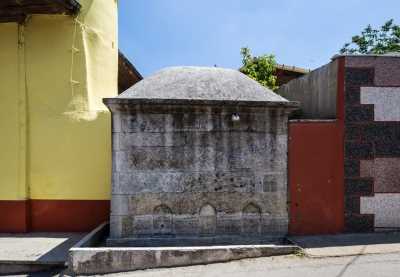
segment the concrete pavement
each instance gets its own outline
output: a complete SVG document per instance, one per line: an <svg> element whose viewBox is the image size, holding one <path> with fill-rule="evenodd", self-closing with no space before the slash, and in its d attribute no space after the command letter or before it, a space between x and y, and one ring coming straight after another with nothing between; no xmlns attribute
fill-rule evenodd
<svg viewBox="0 0 400 277"><path fill-rule="evenodd" d="M185 267L164 269L155 269L116 274L104 275L110 277L216 277L315 277L387 277L396 277L400 275L400 253L394 254L382 254L355 256L320 258L319 259L297 256L285 256L250 259L217 264ZM40 277L49 276L69 276L65 273L50 272L46 273L25 275L20 276Z"/></svg>
<svg viewBox="0 0 400 277"><path fill-rule="evenodd" d="M0 234L0 262L12 261L15 262L37 263L46 264L64 264L67 258L68 253L68 249L78 242L86 234L80 233L29 233L25 234Z"/></svg>
<svg viewBox="0 0 400 277"><path fill-rule="evenodd" d="M245 260L238 262L234 262L204 266L150 271L137 272L128 274L123 274L109 275L115 277L125 277L129 276L134 277L165 277L169 276L174 277L180 276L189 277L199 277L203 276L212 277L285 277L349 277L373 277L400 276L400 254L388 254L386 255L373 255L333 258L317 259L304 258L293 256L289 256L270 258L263 258L251 260Z"/></svg>
<svg viewBox="0 0 400 277"><path fill-rule="evenodd" d="M387 233L370 233L348 234L331 235L309 236L293 237L289 238L293 243L299 245L307 256L312 257L331 257L348 256L368 254L384 254L400 252L400 233L396 232L391 232Z"/></svg>
<svg viewBox="0 0 400 277"><path fill-rule="evenodd" d="M64 267L67 259L68 250L82 238L85 234L75 233L27 233L25 234L0 234L0 275L6 272L30 272L49 269L55 267Z"/></svg>
<svg viewBox="0 0 400 277"><path fill-rule="evenodd" d="M119 277L130 276L137 277L158 276L189 277L212 276L224 277L274 276L279 277L294 276L298 277L307 276L322 276L326 277L359 276L365 277L374 276L400 276L400 233L376 233L372 234L346 234L331 236L316 236L291 238L304 248L305 255L294 255L248 259L223 263L163 269L144 270L117 274L111 274L106 276ZM35 238L35 244L28 244L21 241L4 240L0 240L0 250L6 249L6 251L0 251L0 257L6 257L11 250L18 250L14 254L17 260L35 253L40 253L31 250L25 253L29 246L35 245L41 249L50 242L41 242L41 239ZM24 276L69 276L66 272L52 271L26 275ZM55 246L59 245L60 249L66 246L65 241L60 238L53 238L49 241L57 242ZM34 255L30 258L40 260L43 255Z"/></svg>

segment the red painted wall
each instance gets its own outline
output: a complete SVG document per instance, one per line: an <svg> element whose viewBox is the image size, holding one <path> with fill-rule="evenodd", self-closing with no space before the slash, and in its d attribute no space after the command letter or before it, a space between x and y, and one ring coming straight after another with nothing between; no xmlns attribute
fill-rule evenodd
<svg viewBox="0 0 400 277"><path fill-rule="evenodd" d="M0 232L10 233L14 233L27 232L29 228L29 221L28 223L29 216L29 212L28 201L0 201Z"/></svg>
<svg viewBox="0 0 400 277"><path fill-rule="evenodd" d="M109 210L110 202L107 200L101 201L103 200L31 200L31 231L51 231L55 232L59 231L66 232L82 232L89 231L93 229L103 222L109 219Z"/></svg>
<svg viewBox="0 0 400 277"><path fill-rule="evenodd" d="M344 223L343 158L343 142L341 128L340 124L335 121L297 121L289 123L289 182L290 204L289 210L290 214L289 234L296 235L329 234L342 232Z"/></svg>
<svg viewBox="0 0 400 277"><path fill-rule="evenodd" d="M110 200L30 200L28 201L0 201L0 232L8 232L12 233L27 232L89 232L103 222L109 220L110 204Z"/></svg>

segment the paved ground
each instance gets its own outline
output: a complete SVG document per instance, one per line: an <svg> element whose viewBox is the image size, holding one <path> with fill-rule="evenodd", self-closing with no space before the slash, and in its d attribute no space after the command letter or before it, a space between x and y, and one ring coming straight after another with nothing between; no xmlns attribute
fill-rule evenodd
<svg viewBox="0 0 400 277"><path fill-rule="evenodd" d="M311 258L295 256L287 256L251 259L226 263L166 269L158 269L108 275L110 277L201 277L205 276L210 277L304 277L364 277L396 277L400 275L400 253L394 254L383 254L355 256L320 258ZM67 276L67 274L54 272L52 273L46 273L26 275L25 276L39 277L46 276Z"/></svg>
<svg viewBox="0 0 400 277"><path fill-rule="evenodd" d="M367 254L379 254L400 252L400 233L396 232L389 233L381 233L359 234L348 234L332 235L316 236L294 237L289 239L304 249L306 255L312 257L330 257L354 255Z"/></svg>
<svg viewBox="0 0 400 277"><path fill-rule="evenodd" d="M181 277L199 277L203 276L234 277L263 277L267 276L278 277L302 276L309 277L328 277L359 276L364 277L377 276L381 277L390 276L400 276L400 233L386 233L376 234L366 234L327 236L299 237L294 238L305 250L307 256L286 256L250 259L225 263L166 269L157 269L108 275L112 277ZM7 259L44 261L50 257L60 259L65 259L66 250L84 234L60 234L56 235L44 234L30 234L29 238L22 236L0 235L0 261ZM19 276L68 276L68 273L53 271Z"/></svg>
<svg viewBox="0 0 400 277"><path fill-rule="evenodd" d="M61 263L66 260L67 252L69 248L82 238L86 234L68 233L31 233L27 234L0 234L0 261L22 261L46 263ZM348 234L329 236L318 236L296 237L290 238L303 248L308 256L313 257L329 257L364 254L371 254L400 252L400 233L375 233L371 234Z"/></svg>
<svg viewBox="0 0 400 277"><path fill-rule="evenodd" d="M86 234L72 233L29 233L27 234L0 234L0 263L9 261L33 263L48 264L65 263L68 252L69 247L70 248L82 238Z"/></svg>

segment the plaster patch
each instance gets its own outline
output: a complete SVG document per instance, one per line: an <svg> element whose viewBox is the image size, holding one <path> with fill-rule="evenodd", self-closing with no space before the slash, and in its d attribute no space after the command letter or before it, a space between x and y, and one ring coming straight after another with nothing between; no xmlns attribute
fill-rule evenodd
<svg viewBox="0 0 400 277"><path fill-rule="evenodd" d="M360 202L360 210L361 214L374 214L374 224L375 228L396 228L400 227L400 193L378 193L373 197L361 197Z"/></svg>
<svg viewBox="0 0 400 277"><path fill-rule="evenodd" d="M400 103L400 87L361 87L361 93L360 100L361 104L374 104L374 121L400 121L400 111L399 107Z"/></svg>
<svg viewBox="0 0 400 277"><path fill-rule="evenodd" d="M88 121L92 121L96 120L98 115L98 111L92 110L89 109L88 105L88 101L85 97L77 95L73 97L70 103L68 104L67 111L64 112L64 115L68 116L71 119L75 121L81 121L79 120Z"/></svg>

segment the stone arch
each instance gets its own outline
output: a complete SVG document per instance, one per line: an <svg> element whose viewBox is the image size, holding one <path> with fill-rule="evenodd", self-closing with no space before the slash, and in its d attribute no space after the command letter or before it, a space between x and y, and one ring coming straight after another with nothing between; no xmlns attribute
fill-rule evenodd
<svg viewBox="0 0 400 277"><path fill-rule="evenodd" d="M253 203L249 203L243 208L242 213L241 219L242 225L242 233L245 235L251 235L260 234L261 232L261 208L257 205Z"/></svg>
<svg viewBox="0 0 400 277"><path fill-rule="evenodd" d="M242 213L245 214L261 214L261 210L259 206L253 203L250 203L248 204L243 208Z"/></svg>
<svg viewBox="0 0 400 277"><path fill-rule="evenodd" d="M199 230L201 235L210 235L215 234L216 228L216 212L215 208L211 205L209 204L205 204L200 208L199 213L199 226L200 230Z"/></svg>
<svg viewBox="0 0 400 277"><path fill-rule="evenodd" d="M166 205L162 204L154 208L153 213L154 214L172 214L172 210Z"/></svg>
<svg viewBox="0 0 400 277"><path fill-rule="evenodd" d="M156 235L162 235L171 234L173 229L173 214L171 209L166 205L162 204L154 208L153 213L153 233Z"/></svg>

